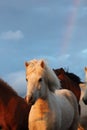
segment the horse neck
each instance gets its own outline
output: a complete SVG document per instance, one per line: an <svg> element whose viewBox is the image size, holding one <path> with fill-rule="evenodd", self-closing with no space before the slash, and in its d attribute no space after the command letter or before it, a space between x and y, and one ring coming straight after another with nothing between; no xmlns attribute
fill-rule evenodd
<svg viewBox="0 0 87 130"><path fill-rule="evenodd" d="M11 96L11 95L14 96L12 95L17 96L19 95L16 93L17 92L13 90L12 87L10 87L7 83L2 80L0 80L0 93L1 93L5 94L6 92L6 95ZM5 93L3 93L3 92L4 92Z"/></svg>
<svg viewBox="0 0 87 130"><path fill-rule="evenodd" d="M47 84L45 84L47 85L43 87L45 88L43 92L42 89L40 95L38 98L38 99L41 98L43 100L48 100L49 95L52 93Z"/></svg>
<svg viewBox="0 0 87 130"><path fill-rule="evenodd" d="M71 85L71 81L65 74L61 74L57 77L59 78L61 82L62 88L67 88Z"/></svg>
<svg viewBox="0 0 87 130"><path fill-rule="evenodd" d="M56 89L60 89L61 87L59 78L57 77L53 70L52 70L48 68L46 68L46 73L45 71L46 78L49 88L52 92L56 90Z"/></svg>
<svg viewBox="0 0 87 130"><path fill-rule="evenodd" d="M48 86L47 88L44 96L45 97L41 99L49 101L49 97L51 96L53 92L51 91L50 90Z"/></svg>
<svg viewBox="0 0 87 130"><path fill-rule="evenodd" d="M53 107L52 101L54 100L54 92L53 92L48 89L47 90L47 95L46 100L50 107ZM56 94L56 91L55 92Z"/></svg>

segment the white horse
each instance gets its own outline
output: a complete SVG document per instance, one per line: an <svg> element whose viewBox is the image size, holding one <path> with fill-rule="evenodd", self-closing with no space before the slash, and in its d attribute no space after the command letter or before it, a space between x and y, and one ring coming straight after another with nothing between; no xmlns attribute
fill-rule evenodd
<svg viewBox="0 0 87 130"><path fill-rule="evenodd" d="M47 65L44 60L33 60L29 62L27 62L25 63L26 67L26 72L27 88L27 92L26 99L27 103L28 103L32 102L33 104L31 108L29 116L28 125L29 130L77 130L78 126L79 119L78 104L76 98L71 91L64 89L60 89L61 87L60 82L54 73Z"/></svg>

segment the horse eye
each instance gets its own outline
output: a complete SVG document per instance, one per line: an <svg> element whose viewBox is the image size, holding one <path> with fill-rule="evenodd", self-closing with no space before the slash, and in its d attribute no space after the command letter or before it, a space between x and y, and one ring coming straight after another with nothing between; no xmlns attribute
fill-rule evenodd
<svg viewBox="0 0 87 130"><path fill-rule="evenodd" d="M42 78L40 78L39 81L40 83L42 80Z"/></svg>
<svg viewBox="0 0 87 130"><path fill-rule="evenodd" d="M27 81L28 81L27 77L26 80Z"/></svg>

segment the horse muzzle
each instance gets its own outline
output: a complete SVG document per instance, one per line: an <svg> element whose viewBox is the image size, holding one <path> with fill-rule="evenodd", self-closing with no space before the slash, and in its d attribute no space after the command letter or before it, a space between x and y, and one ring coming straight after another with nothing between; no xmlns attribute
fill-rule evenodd
<svg viewBox="0 0 87 130"><path fill-rule="evenodd" d="M27 103L28 104L32 104L33 105L34 104L34 100L32 96L31 97L27 96L26 95L25 100Z"/></svg>

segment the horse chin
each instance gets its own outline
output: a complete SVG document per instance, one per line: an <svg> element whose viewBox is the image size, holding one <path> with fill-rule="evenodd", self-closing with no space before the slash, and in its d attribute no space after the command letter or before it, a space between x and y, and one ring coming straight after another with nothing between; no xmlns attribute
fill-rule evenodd
<svg viewBox="0 0 87 130"><path fill-rule="evenodd" d="M87 105L87 100L84 99L84 96L82 99L85 105Z"/></svg>

